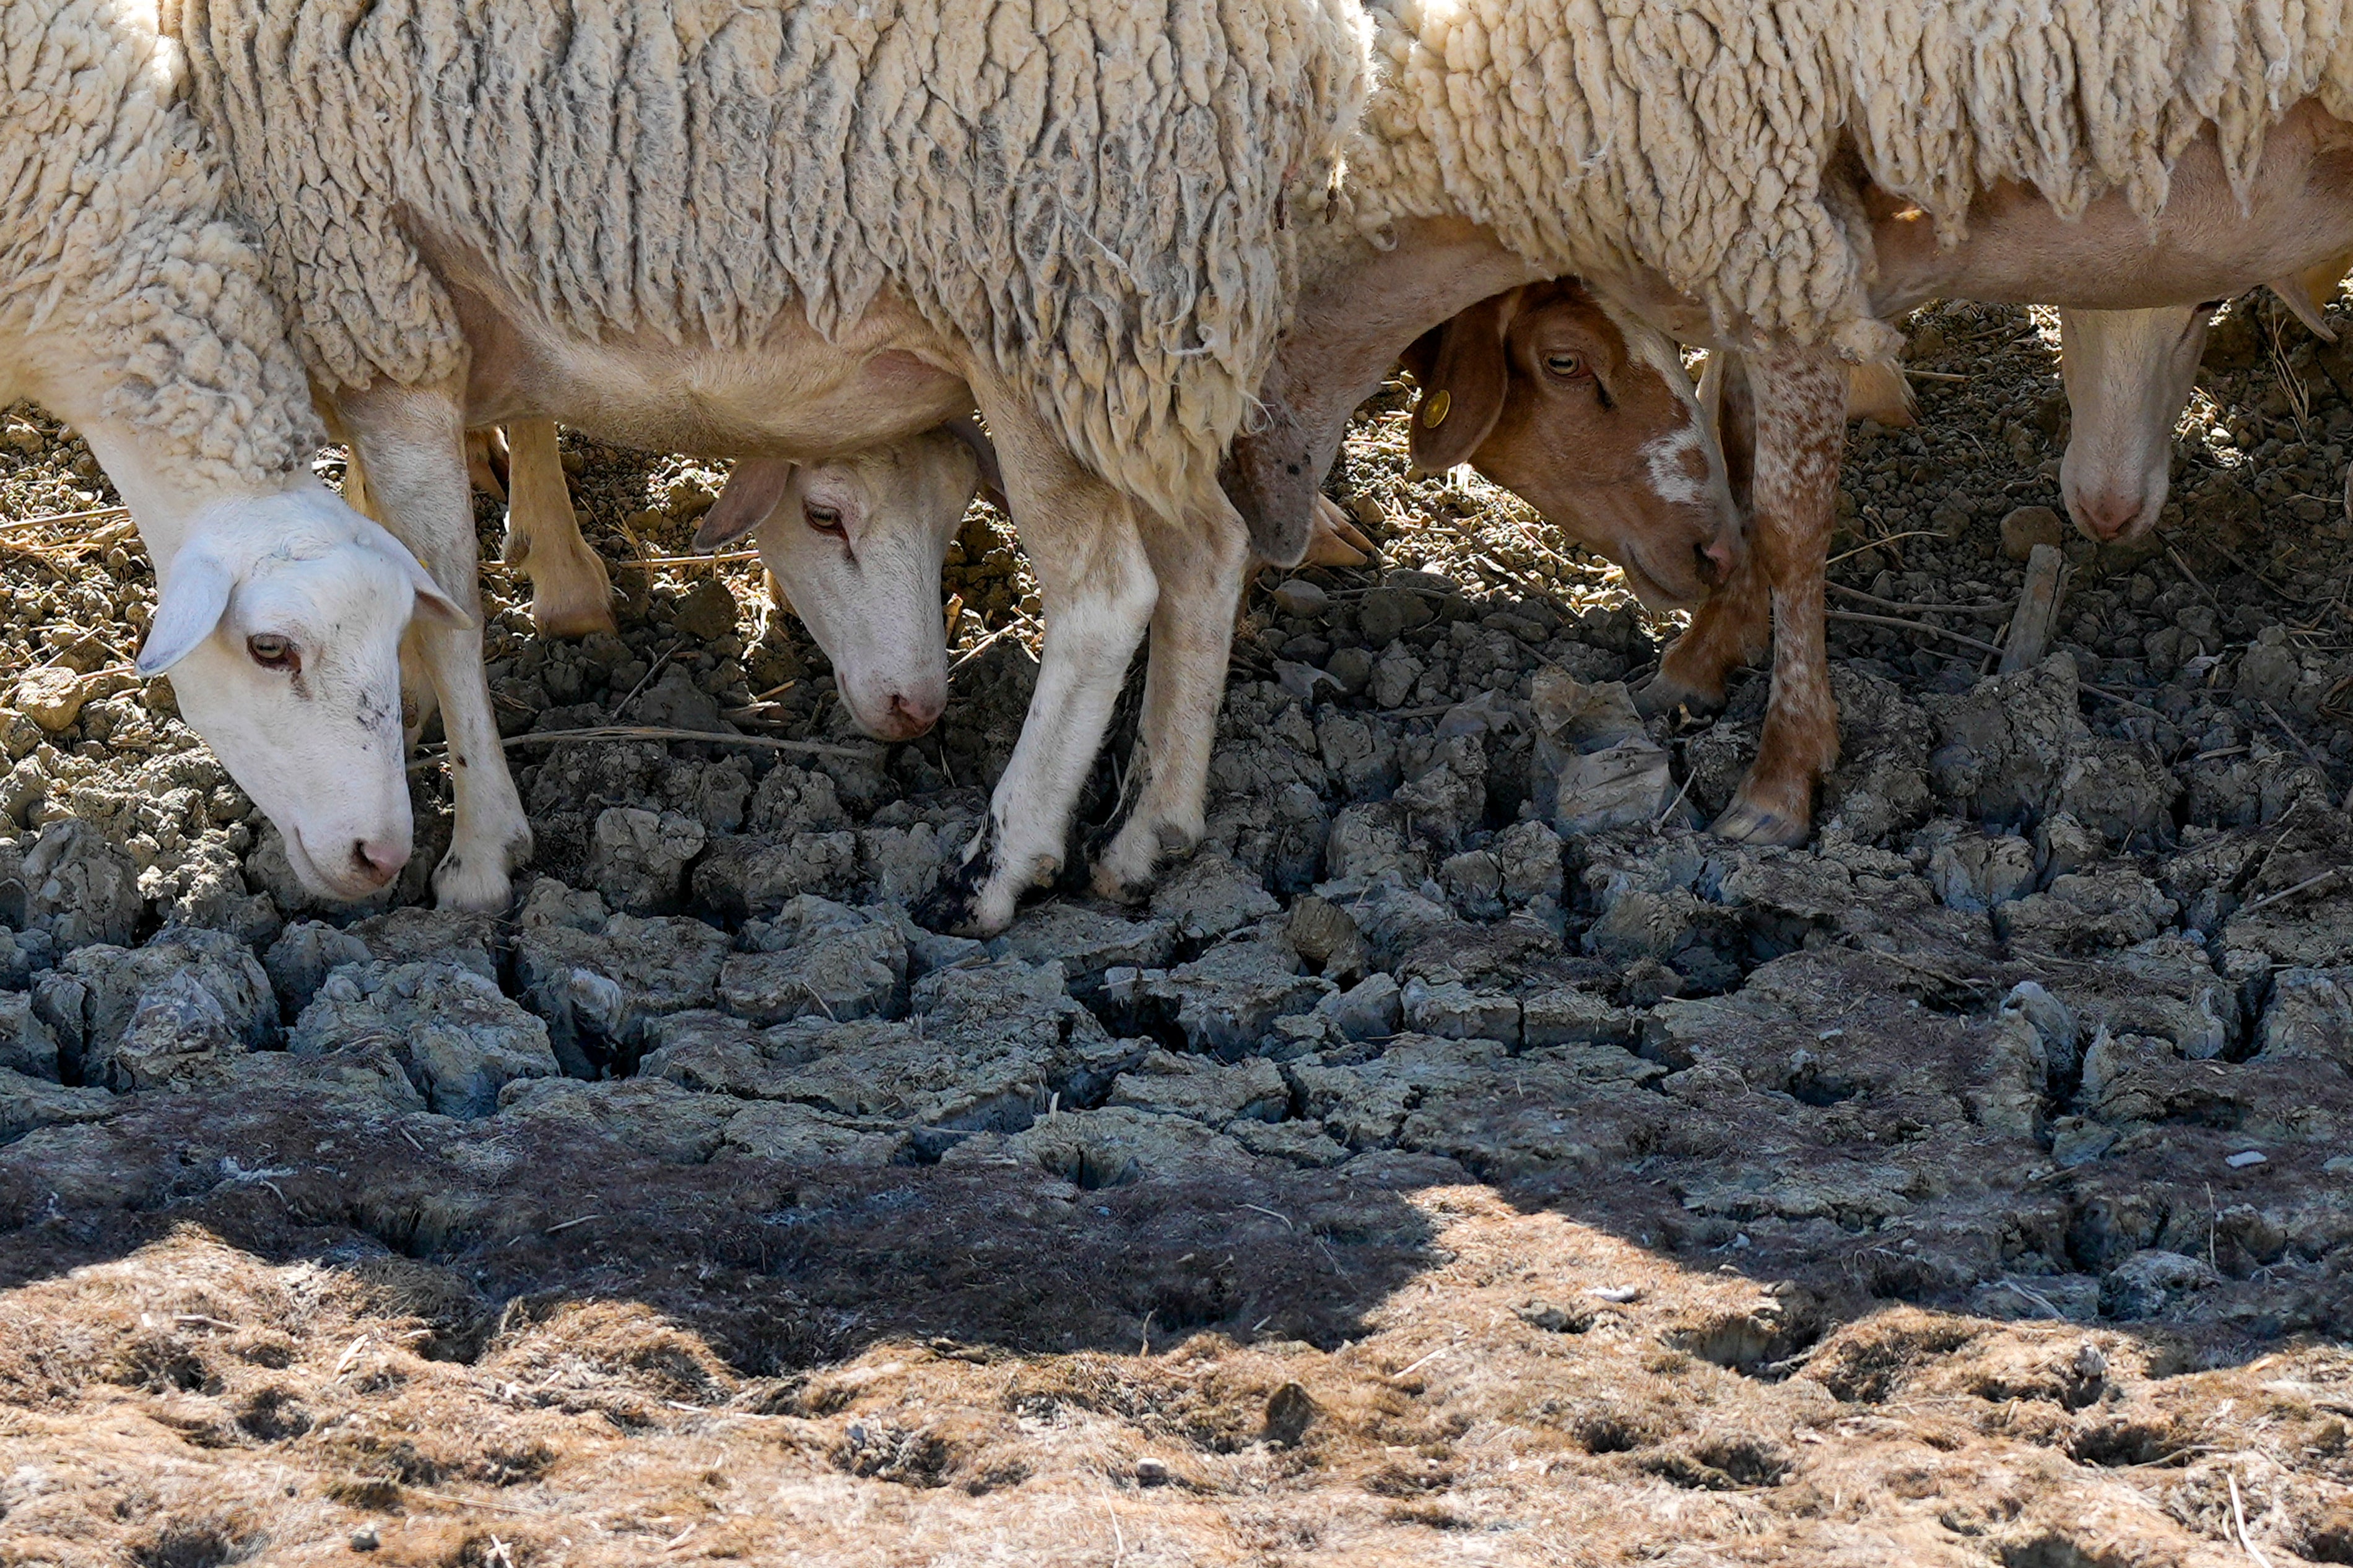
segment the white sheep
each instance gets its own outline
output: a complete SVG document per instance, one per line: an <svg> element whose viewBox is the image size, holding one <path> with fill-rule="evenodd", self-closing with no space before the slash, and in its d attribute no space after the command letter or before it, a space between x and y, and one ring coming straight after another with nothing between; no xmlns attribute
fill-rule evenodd
<svg viewBox="0 0 2353 1568"><path fill-rule="evenodd" d="M393 536L344 506L310 473L320 440L301 365L261 258L225 203L220 163L187 110L181 53L158 29L155 0L11 0L0 8L0 403L37 397L81 432L132 512L157 570L162 599L138 662L142 674L171 671L181 712L281 832L293 869L313 891L350 900L377 890L406 863L412 827L400 731L397 647L409 622L462 627L468 616Z"/></svg>
<svg viewBox="0 0 2353 1568"><path fill-rule="evenodd" d="M1290 299L1293 201L1321 190L1361 85L1361 21L1342 0L1242 0L1141 10L1119 0L804 5L778 0L647 0L590 7L523 0L184 0L181 20L203 121L220 138L295 315L298 341L358 444L384 508L438 576L463 583L475 569L460 441L467 425L550 416L638 447L817 458L911 436L979 406L1004 456L1008 497L1043 588L1049 629L1032 712L965 868L928 917L980 931L1002 928L1023 890L1051 877L1132 649L1152 629L1137 797L1096 873L1106 891L1131 890L1202 832L1207 758L1248 542L1215 474L1267 365ZM472 634L423 639L451 743L459 824L436 883L445 903L502 905L513 853L529 833L499 751Z"/></svg>

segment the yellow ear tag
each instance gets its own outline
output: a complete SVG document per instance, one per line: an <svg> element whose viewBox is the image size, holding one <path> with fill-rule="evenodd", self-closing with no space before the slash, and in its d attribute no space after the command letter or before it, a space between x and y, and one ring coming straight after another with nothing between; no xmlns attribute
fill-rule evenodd
<svg viewBox="0 0 2353 1568"><path fill-rule="evenodd" d="M1443 423L1451 410L1451 395L1448 390L1440 388L1430 395L1425 401L1421 422L1426 428L1436 428Z"/></svg>

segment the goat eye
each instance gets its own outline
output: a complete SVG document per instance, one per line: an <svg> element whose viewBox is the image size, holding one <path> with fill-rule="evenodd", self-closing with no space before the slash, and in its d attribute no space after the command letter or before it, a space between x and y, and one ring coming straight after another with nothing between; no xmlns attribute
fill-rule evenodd
<svg viewBox="0 0 2353 1568"><path fill-rule="evenodd" d="M250 657L263 668L292 673L300 670L301 662L299 653L288 638L271 634L257 634L248 637L247 646Z"/></svg>
<svg viewBox="0 0 2353 1568"><path fill-rule="evenodd" d="M812 503L804 503L804 516L807 525L814 531L837 537L846 537L846 531L842 524L840 511L836 508Z"/></svg>
<svg viewBox="0 0 2353 1568"><path fill-rule="evenodd" d="M1586 363L1581 355L1571 353L1556 353L1546 356L1545 365L1548 373L1562 379L1578 379L1588 374Z"/></svg>

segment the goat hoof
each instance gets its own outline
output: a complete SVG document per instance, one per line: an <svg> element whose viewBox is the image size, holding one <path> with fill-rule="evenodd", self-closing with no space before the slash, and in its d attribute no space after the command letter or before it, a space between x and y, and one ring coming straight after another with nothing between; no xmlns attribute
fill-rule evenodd
<svg viewBox="0 0 2353 1568"><path fill-rule="evenodd" d="M1713 834L1732 842L1763 846L1796 846L1806 842L1811 827L1806 817L1736 798L1710 827Z"/></svg>
<svg viewBox="0 0 2353 1568"><path fill-rule="evenodd" d="M599 604L592 607L563 606L542 606L535 603L533 611L533 628L543 637L565 639L577 639L599 633L617 633L617 622L609 604Z"/></svg>
<svg viewBox="0 0 2353 1568"><path fill-rule="evenodd" d="M1637 713L1645 719L1672 713L1680 707L1697 716L1711 716L1722 709L1725 700L1721 695L1711 698L1662 672L1633 690L1630 695Z"/></svg>

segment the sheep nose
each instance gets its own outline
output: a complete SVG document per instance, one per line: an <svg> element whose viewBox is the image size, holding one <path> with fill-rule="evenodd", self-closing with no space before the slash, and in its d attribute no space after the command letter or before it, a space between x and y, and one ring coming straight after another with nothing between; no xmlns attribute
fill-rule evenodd
<svg viewBox="0 0 2353 1568"><path fill-rule="evenodd" d="M1736 552L1730 539L1720 537L1708 542L1694 546L1694 568L1701 582L1710 587L1721 586L1731 575L1736 562Z"/></svg>
<svg viewBox="0 0 2353 1568"><path fill-rule="evenodd" d="M353 869L361 879L377 887L388 885L400 872L410 858L411 850L408 846L389 840L363 840L355 842L353 853Z"/></svg>
<svg viewBox="0 0 2353 1568"><path fill-rule="evenodd" d="M2138 501L2118 495L2089 495L2081 499L2071 509L2080 525L2094 539L2103 542L2114 541L2126 531L2139 514Z"/></svg>
<svg viewBox="0 0 2353 1568"><path fill-rule="evenodd" d="M944 710L944 703L942 697L926 694L914 696L894 690L889 700L889 710L894 723L909 739L927 732L936 722Z"/></svg>

